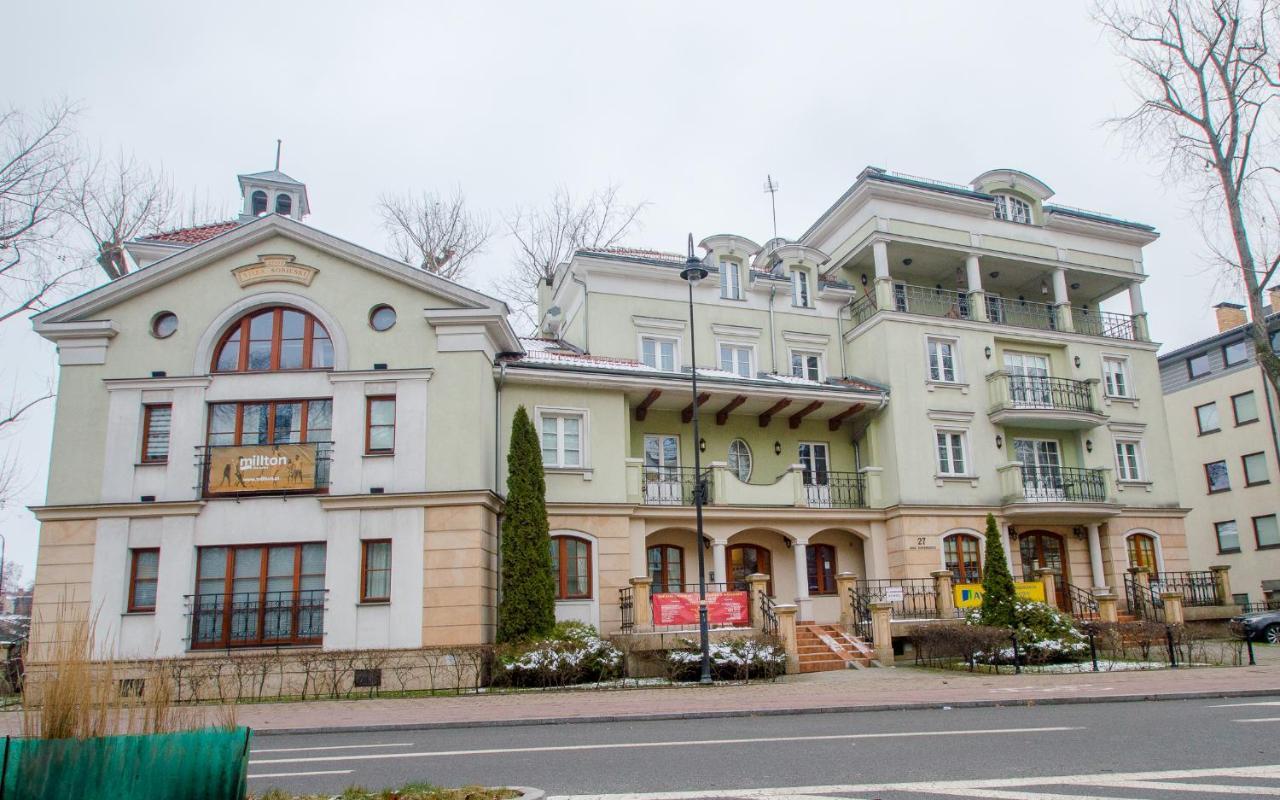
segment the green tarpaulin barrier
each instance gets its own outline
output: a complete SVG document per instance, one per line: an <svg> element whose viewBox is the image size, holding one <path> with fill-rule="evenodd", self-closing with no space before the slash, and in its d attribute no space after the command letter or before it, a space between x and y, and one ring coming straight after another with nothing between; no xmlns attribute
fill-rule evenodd
<svg viewBox="0 0 1280 800"><path fill-rule="evenodd" d="M5 739L0 800L242 800L245 796L250 733L247 728L202 730L165 734L116 736L86 739Z"/></svg>

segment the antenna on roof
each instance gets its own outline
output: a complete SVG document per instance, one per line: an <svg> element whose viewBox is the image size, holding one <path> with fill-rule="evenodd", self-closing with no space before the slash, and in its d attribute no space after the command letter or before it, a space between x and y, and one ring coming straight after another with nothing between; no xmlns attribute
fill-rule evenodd
<svg viewBox="0 0 1280 800"><path fill-rule="evenodd" d="M275 163L275 170L279 171L280 167L280 163L282 140L277 138L277 145Z"/></svg>
<svg viewBox="0 0 1280 800"><path fill-rule="evenodd" d="M771 204L773 228L773 238L777 238L776 201L776 194L780 187L778 183L768 174L763 190L771 195Z"/></svg>

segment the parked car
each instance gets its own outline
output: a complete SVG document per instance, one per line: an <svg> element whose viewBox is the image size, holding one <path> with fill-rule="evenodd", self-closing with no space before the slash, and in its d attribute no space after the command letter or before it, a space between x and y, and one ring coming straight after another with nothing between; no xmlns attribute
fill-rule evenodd
<svg viewBox="0 0 1280 800"><path fill-rule="evenodd" d="M1280 644L1280 609L1251 613L1232 618L1232 624L1239 625L1246 637L1271 644Z"/></svg>

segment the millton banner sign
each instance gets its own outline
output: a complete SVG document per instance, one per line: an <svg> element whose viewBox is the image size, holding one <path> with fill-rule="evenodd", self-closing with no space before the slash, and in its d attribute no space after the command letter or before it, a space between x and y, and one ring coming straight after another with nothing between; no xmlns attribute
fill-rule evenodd
<svg viewBox="0 0 1280 800"><path fill-rule="evenodd" d="M317 449L315 444L279 444L218 447L210 447L206 489L208 494L235 494L251 492L296 491L316 489L316 463Z"/></svg>
<svg viewBox="0 0 1280 800"><path fill-rule="evenodd" d="M653 613L653 624L658 625L698 625L698 613L699 595L695 592L684 593L654 593L651 597ZM708 620L710 624L749 626L749 593L745 591L707 592Z"/></svg>

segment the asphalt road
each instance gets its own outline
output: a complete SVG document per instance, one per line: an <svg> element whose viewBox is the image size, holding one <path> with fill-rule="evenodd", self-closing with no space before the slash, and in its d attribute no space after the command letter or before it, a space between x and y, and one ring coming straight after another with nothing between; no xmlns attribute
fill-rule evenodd
<svg viewBox="0 0 1280 800"><path fill-rule="evenodd" d="M895 800L919 797L988 797L1014 800L1255 797L1280 796L1280 697L1251 699L1139 702L999 708L846 713L623 723L587 723L397 732L262 736L254 739L249 770L251 792L275 786L298 791L333 794L350 785L380 788L417 780L448 786L473 784L534 786L553 796L684 792L699 798L737 797L736 789L773 789L752 794L756 798L849 797Z"/></svg>

